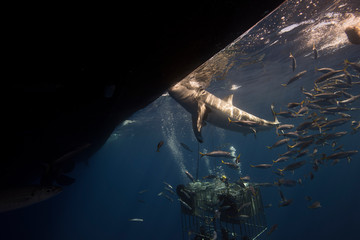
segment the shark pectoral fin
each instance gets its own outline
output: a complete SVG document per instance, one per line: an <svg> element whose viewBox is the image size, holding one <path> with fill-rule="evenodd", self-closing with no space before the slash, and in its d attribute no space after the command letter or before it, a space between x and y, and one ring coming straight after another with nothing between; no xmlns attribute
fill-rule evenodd
<svg viewBox="0 0 360 240"><path fill-rule="evenodd" d="M228 96L227 95L224 99L223 97L223 101L224 101L232 105L233 105L233 94L232 94Z"/></svg>
<svg viewBox="0 0 360 240"><path fill-rule="evenodd" d="M198 110L197 114L198 113L196 125L197 125L197 131L200 132L201 132L201 128L204 126L203 122L204 124L206 109L206 105L204 103L200 103L199 101L198 106Z"/></svg>
<svg viewBox="0 0 360 240"><path fill-rule="evenodd" d="M203 142L203 138L201 134L201 127L199 132L198 130L197 125L197 117L196 119L193 115L192 119L192 123L193 131L195 136L198 141L198 142L202 143Z"/></svg>

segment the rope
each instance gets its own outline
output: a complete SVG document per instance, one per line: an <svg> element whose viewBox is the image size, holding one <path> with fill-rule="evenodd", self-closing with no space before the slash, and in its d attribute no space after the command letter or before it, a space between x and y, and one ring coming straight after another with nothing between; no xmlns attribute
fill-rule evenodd
<svg viewBox="0 0 360 240"><path fill-rule="evenodd" d="M198 158L197 156L197 165L196 176L196 180L198 180L199 170L199 166L200 154L197 154ZM198 146L197 153L201 152L200 151L199 142L197 142Z"/></svg>

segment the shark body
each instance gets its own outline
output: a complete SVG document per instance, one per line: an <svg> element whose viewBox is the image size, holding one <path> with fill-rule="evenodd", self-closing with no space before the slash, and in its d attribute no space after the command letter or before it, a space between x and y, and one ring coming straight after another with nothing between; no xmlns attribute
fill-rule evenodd
<svg viewBox="0 0 360 240"><path fill-rule="evenodd" d="M274 121L269 121L258 117L236 107L232 104L233 95L230 95L223 99L219 98L200 87L193 86L192 84L180 82L169 89L169 95L172 97L192 115L192 125L195 136L199 142L203 142L203 138L201 134L202 127L206 125L207 122L218 127L232 131L241 132L246 135L247 134L270 129L275 126L280 125L273 110L273 105L271 109L274 117ZM252 127L240 124L232 123L229 121L250 121L255 123Z"/></svg>

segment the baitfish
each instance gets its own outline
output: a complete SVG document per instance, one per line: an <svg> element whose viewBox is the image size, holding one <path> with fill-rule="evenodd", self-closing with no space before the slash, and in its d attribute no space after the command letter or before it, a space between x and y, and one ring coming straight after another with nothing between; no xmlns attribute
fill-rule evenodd
<svg viewBox="0 0 360 240"><path fill-rule="evenodd" d="M275 160L273 160L273 164L274 163L284 162L288 160L290 158L288 156L285 156L281 157Z"/></svg>
<svg viewBox="0 0 360 240"><path fill-rule="evenodd" d="M308 207L308 208L313 209L319 208L322 207L319 201L315 201L314 203L309 206Z"/></svg>
<svg viewBox="0 0 360 240"><path fill-rule="evenodd" d="M349 118L339 118L341 119L337 119L329 121L321 125L318 125L320 133L321 133L321 129L324 128L330 128L342 125L349 121Z"/></svg>
<svg viewBox="0 0 360 240"><path fill-rule="evenodd" d="M282 139L278 141L271 146L267 146L268 149L271 149L285 144L290 141L290 138L284 138L286 139Z"/></svg>
<svg viewBox="0 0 360 240"><path fill-rule="evenodd" d="M346 59L345 61L344 61L346 65L349 65L354 69L360 73L360 63L351 62Z"/></svg>
<svg viewBox="0 0 360 240"><path fill-rule="evenodd" d="M168 188L173 189L173 186L172 186L168 183L164 181L163 183L168 187Z"/></svg>
<svg viewBox="0 0 360 240"><path fill-rule="evenodd" d="M358 150L353 150L351 151L339 152L331 154L332 155L326 156L326 154L323 154L323 159L339 159L346 158L358 153Z"/></svg>
<svg viewBox="0 0 360 240"><path fill-rule="evenodd" d="M157 145L157 150L155 151L160 152L160 148L163 146L164 142L162 141L160 141Z"/></svg>
<svg viewBox="0 0 360 240"><path fill-rule="evenodd" d="M294 56L293 56L291 52L290 53L289 58L293 59L292 60L292 67L293 73L295 71L296 65L296 60Z"/></svg>
<svg viewBox="0 0 360 240"><path fill-rule="evenodd" d="M178 201L189 210L191 211L192 209L188 204L179 198Z"/></svg>
<svg viewBox="0 0 360 240"><path fill-rule="evenodd" d="M260 164L256 165L249 165L253 168L260 168L265 169L270 168L274 165L272 164Z"/></svg>
<svg viewBox="0 0 360 240"><path fill-rule="evenodd" d="M276 127L277 131L279 130L290 129L294 128L294 125L292 124L283 124L281 125L280 125Z"/></svg>
<svg viewBox="0 0 360 240"><path fill-rule="evenodd" d="M294 180L282 178L280 179L276 182L274 182L274 184L280 186L282 185L287 187L291 187L296 186L296 181Z"/></svg>
<svg viewBox="0 0 360 240"><path fill-rule="evenodd" d="M299 103L295 102L291 102L287 104L287 108L293 108L304 104L305 101L304 100Z"/></svg>
<svg viewBox="0 0 360 240"><path fill-rule="evenodd" d="M217 178L217 176L213 174L209 174L211 175L204 176L203 179L213 179Z"/></svg>
<svg viewBox="0 0 360 240"><path fill-rule="evenodd" d="M270 229L267 234L268 235L269 235L273 232L278 228L278 224L274 224Z"/></svg>
<svg viewBox="0 0 360 240"><path fill-rule="evenodd" d="M318 57L318 51L315 46L315 43L313 43L313 47L314 59L316 60Z"/></svg>
<svg viewBox="0 0 360 240"><path fill-rule="evenodd" d="M199 152L202 158L204 156L215 157L220 157L231 158L235 158L230 152L222 151L213 151L209 153L205 153Z"/></svg>
<svg viewBox="0 0 360 240"><path fill-rule="evenodd" d="M291 138L298 138L300 136L298 132L296 131L294 132L290 132L279 134L277 135L286 137Z"/></svg>
<svg viewBox="0 0 360 240"><path fill-rule="evenodd" d="M295 129L298 131L302 131L309 128L313 126L314 122L315 121L306 121L302 123Z"/></svg>
<svg viewBox="0 0 360 240"><path fill-rule="evenodd" d="M289 205L294 201L291 199L283 201L279 204L279 207L284 207Z"/></svg>
<svg viewBox="0 0 360 240"><path fill-rule="evenodd" d="M306 161L304 160L302 161L297 162L287 165L285 168L281 169L277 169L281 172L286 171L292 171L296 169L301 167L306 164Z"/></svg>
<svg viewBox="0 0 360 240"><path fill-rule="evenodd" d="M185 173L192 182L194 182L195 181L193 176L186 170Z"/></svg>
<svg viewBox="0 0 360 240"><path fill-rule="evenodd" d="M286 83L284 84L280 84L285 87L286 86L301 78L305 73L306 75L307 70L305 70L297 74L293 77Z"/></svg>
<svg viewBox="0 0 360 240"><path fill-rule="evenodd" d="M330 70L330 71L324 74L318 78L314 81L316 84L324 81L338 73L344 71L342 70Z"/></svg>
<svg viewBox="0 0 360 240"><path fill-rule="evenodd" d="M238 169L239 167L237 164L229 162L224 162L222 159L222 164L227 165L229 167L233 169Z"/></svg>
<svg viewBox="0 0 360 240"><path fill-rule="evenodd" d="M131 222L141 222L145 221L141 218L133 218L128 220Z"/></svg>
<svg viewBox="0 0 360 240"><path fill-rule="evenodd" d="M344 104L351 103L360 98L360 94L358 95L354 95L356 96L346 93L345 95L345 92L343 92L345 96L346 95L350 98L344 99L346 100L336 101L337 105L342 104Z"/></svg>
<svg viewBox="0 0 360 240"><path fill-rule="evenodd" d="M293 148L297 147L301 149L299 150L302 150L307 147L311 145L312 144L314 140L312 139L307 141L300 141L295 143L297 144L291 145L293 146L288 145L289 148Z"/></svg>
<svg viewBox="0 0 360 240"><path fill-rule="evenodd" d="M180 141L180 145L186 150L190 152L194 152L189 148L191 147L189 147L185 144L181 142Z"/></svg>

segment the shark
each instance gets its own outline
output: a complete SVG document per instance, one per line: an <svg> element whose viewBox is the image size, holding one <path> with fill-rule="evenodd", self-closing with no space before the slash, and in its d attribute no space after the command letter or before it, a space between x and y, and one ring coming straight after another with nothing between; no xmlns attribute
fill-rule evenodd
<svg viewBox="0 0 360 240"><path fill-rule="evenodd" d="M200 85L193 81L187 82L180 81L169 89L168 90L169 95L191 114L192 118L192 126L196 139L201 143L204 141L201 133L203 127L208 123L218 127L232 131L240 132L244 134L255 133L261 131L268 130L280 124L274 111L274 106L271 104L271 110L274 117L274 121L269 121L256 116L238 108L233 105L233 94L221 99L207 91ZM250 122L254 124L240 124L243 122Z"/></svg>

